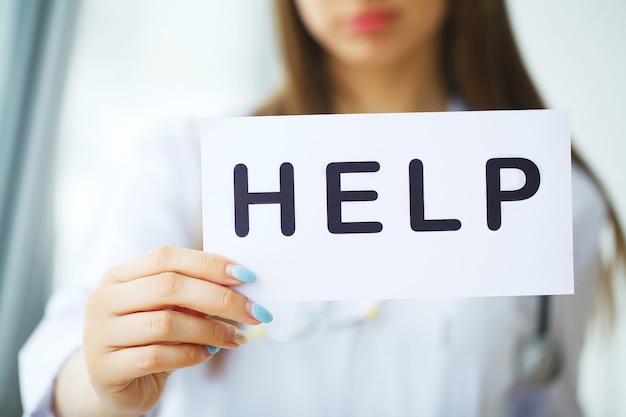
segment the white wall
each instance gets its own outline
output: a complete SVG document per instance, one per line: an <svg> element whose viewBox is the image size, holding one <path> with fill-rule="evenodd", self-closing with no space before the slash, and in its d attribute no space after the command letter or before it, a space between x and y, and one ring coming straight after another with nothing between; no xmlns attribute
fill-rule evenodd
<svg viewBox="0 0 626 417"><path fill-rule="evenodd" d="M98 235L100 224L98 220L107 204L106 199L114 182L115 167L128 144L149 126L182 117L205 117L245 113L272 90L278 80L276 51L273 47L270 16L269 0L239 1L171 0L89 0L82 3L61 117L58 140L57 227L56 285L74 285L82 281L81 272Z"/></svg>
<svg viewBox="0 0 626 417"><path fill-rule="evenodd" d="M571 110L571 123L574 141L591 163L609 189L623 217L626 218L626 190L623 181L626 176L626 107L624 99L626 95L626 54L624 50L626 38L626 3L622 0L602 0L591 2L560 0L508 0L509 9L526 62L541 92L551 107Z"/></svg>

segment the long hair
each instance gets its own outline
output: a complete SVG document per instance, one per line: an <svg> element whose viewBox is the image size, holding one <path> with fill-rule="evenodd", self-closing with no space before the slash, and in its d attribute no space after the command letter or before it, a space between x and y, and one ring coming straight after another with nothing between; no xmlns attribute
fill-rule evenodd
<svg viewBox="0 0 626 417"><path fill-rule="evenodd" d="M525 68L514 39L503 0L450 0L447 18L441 30L441 66L448 94L458 96L472 110L518 109L541 109L545 107ZM287 0L274 0L284 64L284 84L282 90L257 111L258 115L318 114L333 112L330 96L330 82L324 63L324 51L310 35L302 23L293 1ZM600 305L611 323L615 315L612 279L619 265L626 264L626 245L623 232L613 205L604 188L574 148L571 156L594 180L608 202L609 218L612 226L614 241L614 252L606 262L600 288Z"/></svg>

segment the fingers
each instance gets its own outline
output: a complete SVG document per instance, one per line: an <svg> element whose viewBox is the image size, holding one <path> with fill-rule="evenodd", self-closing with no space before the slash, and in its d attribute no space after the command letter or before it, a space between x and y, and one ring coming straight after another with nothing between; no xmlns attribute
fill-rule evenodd
<svg viewBox="0 0 626 417"><path fill-rule="evenodd" d="M104 283L128 282L139 278L170 271L224 285L237 285L254 281L256 277L251 271L231 260L222 256L185 248L168 246L162 246L144 253L124 263L109 269L103 279Z"/></svg>
<svg viewBox="0 0 626 417"><path fill-rule="evenodd" d="M253 272L225 257L200 251L176 247L163 246L140 255L107 271L98 290L98 295L88 305L92 314L110 313L120 315L163 309L169 307L182 310L199 312L203 315L215 316L247 324L272 321L271 314L261 306L251 302L244 296L228 287L257 279Z"/></svg>
<svg viewBox="0 0 626 417"><path fill-rule="evenodd" d="M215 316L247 324L257 324L262 321L267 321L267 317L256 314L260 306L249 301L245 296L231 288L198 279L190 278L181 274L168 272L105 287L100 289L100 306L93 306L116 315L121 315L161 309L171 306L175 306L200 312L208 316Z"/></svg>
<svg viewBox="0 0 626 417"><path fill-rule="evenodd" d="M85 360L92 384L96 390L109 396L112 403L122 407L125 401L134 406L142 402L151 405L158 399L165 379L169 373L179 368L195 365L207 360L221 348L234 348L247 342L247 337L233 325L217 319L217 317L248 324L272 321L271 313L230 287L255 280L256 276L251 271L224 257L195 250L164 246L138 256L107 271L99 286L87 296L85 308L85 322L83 336L85 351ZM163 378L158 383L155 378Z"/></svg>
<svg viewBox="0 0 626 417"><path fill-rule="evenodd" d="M100 377L104 380L117 381L130 380L148 375L164 372L171 372L180 368L196 365L205 361L211 357L207 346L192 344L152 344L154 345L141 346L122 349L112 352L103 357L103 362L100 368Z"/></svg>
<svg viewBox="0 0 626 417"><path fill-rule="evenodd" d="M107 339L103 341L106 346L115 349L147 345L151 344L180 343L207 345L218 347L235 348L247 342L247 336L234 326L217 320L195 316L176 311L166 310L142 312L113 318L107 322L104 327L98 330Z"/></svg>

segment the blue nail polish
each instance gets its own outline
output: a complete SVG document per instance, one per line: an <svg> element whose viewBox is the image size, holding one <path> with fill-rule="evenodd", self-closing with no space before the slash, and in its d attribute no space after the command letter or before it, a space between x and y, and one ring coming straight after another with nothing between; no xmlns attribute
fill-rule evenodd
<svg viewBox="0 0 626 417"><path fill-rule="evenodd" d="M251 313L254 318L263 323L268 323L272 321L273 319L273 315L267 309L260 305L256 303L253 303L251 309Z"/></svg>
<svg viewBox="0 0 626 417"><path fill-rule="evenodd" d="M251 283L255 281L256 277L255 273L248 269L240 265L233 265L231 272L232 276L242 282Z"/></svg>
<svg viewBox="0 0 626 417"><path fill-rule="evenodd" d="M213 355L220 351L220 347L211 346L207 346L207 350L209 353L209 354Z"/></svg>

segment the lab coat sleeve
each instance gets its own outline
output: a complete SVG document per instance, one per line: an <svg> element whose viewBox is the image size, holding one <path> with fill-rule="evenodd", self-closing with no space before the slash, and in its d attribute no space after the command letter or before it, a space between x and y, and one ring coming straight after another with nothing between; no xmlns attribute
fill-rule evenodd
<svg viewBox="0 0 626 417"><path fill-rule="evenodd" d="M163 128L141 139L126 153L124 174L119 176L122 182L103 220L102 233L93 257L85 271L83 284L78 288L58 289L49 300L44 317L20 351L19 358L20 382L24 416L52 416L52 395L55 378L63 364L73 352L81 348L85 296L96 286L105 270L140 253L161 245L169 245L199 248L201 243L199 152L199 135L196 125L190 121Z"/></svg>
<svg viewBox="0 0 626 417"><path fill-rule="evenodd" d="M82 317L85 294L79 290L64 290L53 294L47 305L44 317L19 353L20 388L25 416L52 416L52 385L60 368L65 361L81 344L82 330Z"/></svg>

